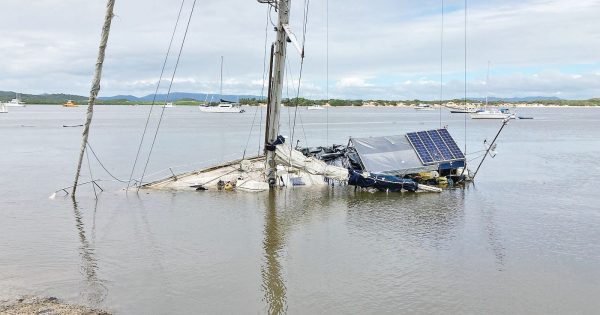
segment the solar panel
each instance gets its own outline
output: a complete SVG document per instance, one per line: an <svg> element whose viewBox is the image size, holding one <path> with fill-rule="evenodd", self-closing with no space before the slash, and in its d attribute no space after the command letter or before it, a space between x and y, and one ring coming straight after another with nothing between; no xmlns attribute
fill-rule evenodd
<svg viewBox="0 0 600 315"><path fill-rule="evenodd" d="M406 136L416 152L419 158L424 165L445 162L449 162L459 160L464 160L465 156L464 155L454 140L446 129L436 129L438 130L433 130L408 133Z"/></svg>

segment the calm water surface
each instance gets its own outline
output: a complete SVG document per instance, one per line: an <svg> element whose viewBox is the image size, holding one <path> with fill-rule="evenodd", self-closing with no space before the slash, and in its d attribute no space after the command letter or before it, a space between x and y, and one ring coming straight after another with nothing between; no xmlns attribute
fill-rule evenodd
<svg viewBox="0 0 600 315"><path fill-rule="evenodd" d="M91 186L82 186L76 203L60 196L48 199L54 190L71 185L83 129L61 126L81 124L86 107L28 106L0 116L0 300L26 294L60 297L71 302L103 308L123 314L207 313L270 313L280 312L309 314L454 313L500 314L597 313L600 308L600 207L598 200L600 141L600 108L519 109L518 113L536 119L512 121L500 137L497 156L484 164L474 185L440 194L414 194L356 193L348 187L288 190L271 193L141 191L125 194L121 183L115 181L92 159L92 173L104 190L95 202ZM183 171L240 157L248 141L247 156L259 152L258 124L249 135L256 110L252 108L242 115L212 115L199 112L194 106L167 109L147 171L149 180L170 174L168 170ZM300 111L302 126L294 133L301 145L345 144L350 136L360 137L395 134L440 127L440 113L393 108L336 108L325 111ZM149 107L97 106L90 142L106 168L121 180L129 177ZM467 152L483 150L483 140L493 138L500 121L467 121ZM462 148L465 143L464 116L443 111L441 117ZM293 113L283 109L282 134L288 135ZM145 164L149 144L146 140L139 165ZM85 164L82 180L90 180L90 171ZM154 110L152 130L160 108Z"/></svg>

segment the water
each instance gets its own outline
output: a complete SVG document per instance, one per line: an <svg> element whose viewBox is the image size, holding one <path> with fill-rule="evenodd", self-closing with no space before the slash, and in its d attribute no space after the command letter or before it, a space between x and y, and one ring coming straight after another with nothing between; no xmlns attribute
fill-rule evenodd
<svg viewBox="0 0 600 315"><path fill-rule="evenodd" d="M58 193L56 199L48 199L54 190L71 185L83 129L61 127L82 123L86 107L30 106L0 116L0 296L0 300L23 294L51 296L124 314L193 313L327 313L332 314L431 313L548 313L591 314L600 310L600 207L597 201L600 108L556 108L518 109L519 113L536 119L512 121L499 138L498 155L484 164L474 185L437 194L413 194L357 193L346 187L285 191L270 193L144 191L124 194L123 183L104 181L97 203L90 185L81 187L77 204ZM168 175L170 165L177 172L239 157L245 148L255 108L242 115L208 115L190 106L167 109L148 168L149 179ZM359 137L391 134L440 127L439 113L395 108L336 108L325 111L300 111L303 126L293 136L304 144L346 143L350 135ZM106 168L117 177L128 179L149 107L97 106L90 142ZM492 139L501 122L467 120L467 152L483 150L483 139ZM441 116L460 146L464 146L464 116L444 111ZM153 133L149 134L134 177L140 177ZM247 156L258 153L258 125L251 136ZM295 112L282 111L282 133L290 136L288 125ZM91 162L94 178L111 179L95 161ZM90 179L89 169L84 165L82 182Z"/></svg>

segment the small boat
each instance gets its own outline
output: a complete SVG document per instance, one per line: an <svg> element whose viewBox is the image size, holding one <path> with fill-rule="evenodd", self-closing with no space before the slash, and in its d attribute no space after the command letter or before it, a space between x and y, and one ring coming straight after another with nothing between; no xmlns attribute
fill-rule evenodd
<svg viewBox="0 0 600 315"><path fill-rule="evenodd" d="M533 117L529 116L518 116L518 119L535 119Z"/></svg>
<svg viewBox="0 0 600 315"><path fill-rule="evenodd" d="M510 112L508 108L503 108L499 110L495 109L494 110L488 109L484 109L476 111L478 112L473 113L470 115L471 119L516 119L515 114Z"/></svg>
<svg viewBox="0 0 600 315"><path fill-rule="evenodd" d="M11 101L4 104L7 107L25 107L25 103L21 101L19 96L17 93L16 98L12 99Z"/></svg>
<svg viewBox="0 0 600 315"><path fill-rule="evenodd" d="M172 102L168 102L163 105L161 106L164 108L171 108L175 107Z"/></svg>
<svg viewBox="0 0 600 315"><path fill-rule="evenodd" d="M434 110L434 108L428 104L420 104L415 107L415 110L426 111L430 111Z"/></svg>
<svg viewBox="0 0 600 315"><path fill-rule="evenodd" d="M469 113L469 114L477 112L477 109L475 108L469 107L471 108L465 108L467 109L461 108L452 109L451 108L450 113Z"/></svg>
<svg viewBox="0 0 600 315"><path fill-rule="evenodd" d="M75 101L71 100L69 100L62 105L64 107L78 107L78 105Z"/></svg>
<svg viewBox="0 0 600 315"><path fill-rule="evenodd" d="M320 110L324 109L324 107L320 105L311 105L313 106L309 106L308 105L307 110Z"/></svg>
<svg viewBox="0 0 600 315"><path fill-rule="evenodd" d="M222 102L216 106L201 106L199 107L200 111L208 113L243 113L244 111L238 103L234 103Z"/></svg>
<svg viewBox="0 0 600 315"><path fill-rule="evenodd" d="M4 106L4 103L0 103L0 113L8 113L8 109L7 111L5 104Z"/></svg>

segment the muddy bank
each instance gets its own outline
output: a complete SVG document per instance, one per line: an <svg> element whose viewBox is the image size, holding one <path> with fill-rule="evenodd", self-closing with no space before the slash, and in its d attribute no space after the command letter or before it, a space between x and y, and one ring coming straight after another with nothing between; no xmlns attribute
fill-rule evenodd
<svg viewBox="0 0 600 315"><path fill-rule="evenodd" d="M0 300L0 314L12 315L15 314L38 314L61 315L77 315L81 314L92 315L110 315L110 313L105 311L92 309L82 306L69 304L65 303L54 297L46 298L34 297L28 296L6 301Z"/></svg>

